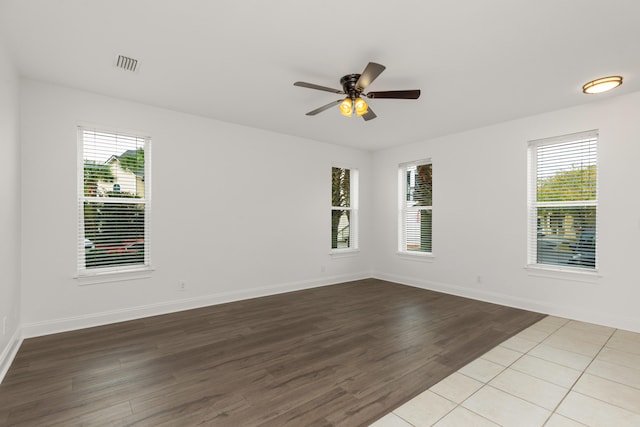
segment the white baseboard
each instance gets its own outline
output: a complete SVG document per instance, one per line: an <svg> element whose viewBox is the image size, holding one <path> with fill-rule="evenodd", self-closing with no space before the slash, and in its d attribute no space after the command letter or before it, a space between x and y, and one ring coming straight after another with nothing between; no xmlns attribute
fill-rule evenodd
<svg viewBox="0 0 640 427"><path fill-rule="evenodd" d="M21 330L19 326L10 339L6 347L5 347L0 355L0 385L4 379L21 345L23 340Z"/></svg>
<svg viewBox="0 0 640 427"><path fill-rule="evenodd" d="M363 279L371 277L371 272L361 272L363 273L326 277L318 279L265 286L236 291L218 293L196 297L158 303L73 317L54 319L40 322L26 323L22 325L22 336L29 338L80 329L175 312L247 299L336 284L344 282Z"/></svg>
<svg viewBox="0 0 640 427"><path fill-rule="evenodd" d="M510 295L474 289L416 278L395 275L377 272L373 272L372 277L419 288L502 305L575 320L636 332L640 332L640 320L636 318L621 317L608 313L585 311L569 305L560 304L517 297Z"/></svg>
<svg viewBox="0 0 640 427"><path fill-rule="evenodd" d="M374 273L373 277L401 284L444 293L472 299L487 302L548 314L548 307L543 304L539 304L532 300L495 293L476 289L472 289L444 283L415 278L383 273Z"/></svg>

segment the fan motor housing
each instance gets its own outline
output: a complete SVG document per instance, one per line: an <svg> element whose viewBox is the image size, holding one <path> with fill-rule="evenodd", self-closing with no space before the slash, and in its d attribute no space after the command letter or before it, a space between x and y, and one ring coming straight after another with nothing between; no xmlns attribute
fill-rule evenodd
<svg viewBox="0 0 640 427"><path fill-rule="evenodd" d="M360 95L361 91L356 86L361 74L349 74L344 76L340 79L340 83L342 86L344 91L350 98L355 99Z"/></svg>

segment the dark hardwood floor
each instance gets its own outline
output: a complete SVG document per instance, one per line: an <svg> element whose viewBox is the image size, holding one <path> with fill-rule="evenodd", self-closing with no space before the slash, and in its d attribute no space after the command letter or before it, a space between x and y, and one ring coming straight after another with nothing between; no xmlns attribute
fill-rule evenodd
<svg viewBox="0 0 640 427"><path fill-rule="evenodd" d="M372 279L353 282L249 300L25 340L0 389L0 425L15 426L83 425L136 426L182 426L201 425L226 426L351 426L368 425L506 339L544 317L544 315Z"/></svg>

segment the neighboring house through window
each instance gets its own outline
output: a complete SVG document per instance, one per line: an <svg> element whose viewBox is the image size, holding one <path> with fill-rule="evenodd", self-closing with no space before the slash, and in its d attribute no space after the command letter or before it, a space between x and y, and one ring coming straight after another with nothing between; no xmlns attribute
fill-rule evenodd
<svg viewBox="0 0 640 427"><path fill-rule="evenodd" d="M358 209L358 171L354 169L350 169L337 167L332 167L331 210L331 246L332 250L348 249L358 249L357 235Z"/></svg>
<svg viewBox="0 0 640 427"><path fill-rule="evenodd" d="M150 196L150 138L116 133L85 128L79 128L78 200L79 214L78 241L78 270L80 275L88 275L101 272L117 272L144 269L149 267L149 232Z"/></svg>
<svg viewBox="0 0 640 427"><path fill-rule="evenodd" d="M431 254L433 250L432 243L433 210L432 197L433 193L432 164L429 160L416 161L399 165L399 212L398 217L399 229L399 240L398 249L400 253L423 254Z"/></svg>
<svg viewBox="0 0 640 427"><path fill-rule="evenodd" d="M597 130L559 137L533 141L529 142L529 234L528 265L556 268L576 268L595 270L597 266L597 208L598 204L597 183L597 149L598 135Z"/></svg>

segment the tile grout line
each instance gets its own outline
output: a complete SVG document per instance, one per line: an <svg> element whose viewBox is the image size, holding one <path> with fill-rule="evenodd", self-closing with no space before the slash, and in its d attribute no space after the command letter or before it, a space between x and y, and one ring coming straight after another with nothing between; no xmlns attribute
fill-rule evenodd
<svg viewBox="0 0 640 427"><path fill-rule="evenodd" d="M437 420L433 425L437 424L439 422L448 415L456 409L460 407L471 412L476 415L493 423L499 425L495 421L491 420L480 414L463 406L461 404L474 395L489 384L483 382L483 385L470 395L461 402L459 403L454 402L439 394L433 391L432 392L443 398L448 400L455 404L455 407L453 408L444 415ZM460 373L460 374L472 379L474 379L464 374ZM502 372L505 370L501 371Z"/></svg>
<svg viewBox="0 0 640 427"><path fill-rule="evenodd" d="M483 359L484 354L468 363L471 363L476 360L481 359L502 366L502 370L486 382L482 382L482 386L472 393L459 403L453 402L456 406L440 418L435 424L443 419L447 415L459 407L469 411L478 416L494 424L499 425L496 421L490 419L472 410L462 406L462 404L483 389L488 386L495 388L489 385L490 380L491 381L511 367L515 363L523 357L528 354L531 349L526 352L522 353L519 351L503 346L503 348L520 353L520 356L507 366L501 365L495 362L493 362L487 359ZM537 347L539 344L564 326L564 324L547 335L547 337L540 342L536 342L536 344L533 348ZM468 378L478 381L478 380L463 373L458 370L456 372ZM511 337L512 338L526 330L535 326L538 322L524 329L517 334ZM502 346L502 342L490 350L491 351L496 348ZM432 392L439 396L451 401L445 397L433 391ZM511 393L506 393L516 398L521 399L517 396L512 395ZM523 399L522 399L524 402L529 402ZM547 331L541 331L545 333ZM503 391L498 389L496 390ZM431 388L427 389L431 390Z"/></svg>
<svg viewBox="0 0 640 427"><path fill-rule="evenodd" d="M640 415L640 412L635 411L607 401L601 399L596 397L585 394L580 392L574 391L576 393L586 397L603 403L623 410L631 413ZM637 389L637 388L621 382L613 380L590 373L588 374L613 383L632 388ZM613 336L619 329L615 329L614 331L600 351L599 351L580 376L581 378L588 368L593 362L601 352ZM610 362L611 363L617 365L616 363ZM623 366L622 364L617 366ZM621 350L616 350L619 351L625 351Z"/></svg>
<svg viewBox="0 0 640 427"><path fill-rule="evenodd" d="M472 377L459 371L455 372L467 378L480 382L481 386L459 403L453 401L430 388L426 390L454 404L454 407L436 420L432 425L437 424L454 411L461 407L479 417L499 426L499 423L463 406L464 402L471 398L487 386L497 390L547 411L549 411L549 415L541 426L546 426L554 415L563 416L557 412L558 409L566 399L569 394L573 391L579 394L583 394L573 390L575 386L609 343L619 329L614 328L605 341L591 358L588 364L583 369L578 369L529 354L532 350L545 343L551 337L562 330L576 330L581 333L581 330L569 326L570 320L565 322L550 332L535 327L537 323L520 331L532 328L544 333L547 336L540 341L527 340L535 342L535 346L524 352L519 351L499 344L487 352L470 362L471 363L479 359L498 365L502 368L498 373L485 382ZM547 380L513 368L512 367L516 362L522 359L526 355L550 363L565 367L579 372L579 374L553 409L550 410L528 400L504 391L489 384L489 383L509 369L551 384L558 386L560 385ZM514 351L521 354L506 366L483 357L485 354L499 347L502 347L507 350ZM415 427L415 425L404 418L393 410L392 413L410 426ZM613 406L625 409L617 405L596 398L595 399ZM583 353L579 353L559 348L558 349L579 355L588 356ZM583 425L580 421L568 417L566 418ZM589 333L587 330L582 332ZM549 345L553 348L557 347ZM619 383L623 385L627 384ZM592 396L584 395L588 397Z"/></svg>
<svg viewBox="0 0 640 427"><path fill-rule="evenodd" d="M570 387L551 412L551 413L543 425L543 427L547 425L549 421L554 414L558 414L560 416L565 416L557 413L557 410L565 400L568 395L572 392L575 386L583 376L598 356L606 346L613 336L618 329L614 329L609 336L605 342L598 351L592 358L590 362L584 368ZM578 421L571 418L567 417L573 421L581 423Z"/></svg>
<svg viewBox="0 0 640 427"><path fill-rule="evenodd" d="M470 409L464 407L462 404L463 403L484 388L488 386L503 392L523 401L531 404L541 408L544 410L550 411L547 409L542 407L535 403L529 401L520 397L507 392L505 392L490 385L489 382L496 378L496 377L504 372L508 369L519 360L526 355L528 355L530 351L540 345L550 337L561 329L565 327L569 322L569 320L562 325L557 328L551 332L540 330L547 335L544 339L536 343L536 345L530 349L520 355L517 359L512 362L506 367L502 365L503 369L489 380L483 383L483 385L470 395L461 402L456 405L455 409L460 406L481 417L495 424L500 425L496 421L489 419L478 413ZM548 420L552 417L555 412L556 406L552 411L551 409L549 416L543 424L543 426L547 424ZM529 328L525 328L523 331L527 329L532 328L536 329L535 326L537 323L533 325L532 324ZM533 376L531 377L544 381L549 382L543 379ZM475 379L458 371L457 372L462 374L471 379ZM565 397L573 387L573 384L568 390ZM507 347L504 348L515 351L520 352L516 350L511 349ZM502 343L494 347L496 348L502 345ZM530 374L520 372L525 375L529 375ZM487 359L483 359L484 360L491 362L491 361ZM478 359L482 359L482 357L481 355ZM564 401L564 396L563 398L560 402ZM529 357L535 357L534 355ZM553 383L548 382L552 385ZM612 333L611 337L614 334ZM516 370L514 371L521 372ZM517 334L513 336L517 336ZM603 347L604 349L604 344ZM540 359L543 360L545 359Z"/></svg>
<svg viewBox="0 0 640 427"><path fill-rule="evenodd" d="M401 419L401 420L407 424L412 427L417 427L412 423L410 422L400 415L396 413L394 412L396 411L393 411L390 413L397 417Z"/></svg>
<svg viewBox="0 0 640 427"><path fill-rule="evenodd" d="M483 358L484 354L489 353L487 352L470 362L471 363L476 360L481 359L503 367L501 371L486 382L482 382L482 386L472 393L459 403L454 402L444 396L442 396L433 390L432 392L439 396L448 400L457 405L449 411L435 422L434 425L441 421L445 417L456 409L460 407L494 424L499 425L496 421L490 419L472 410L461 405L463 403L484 388L488 386L490 381L491 381L504 372L527 353L521 353L521 355L507 366L501 365L495 362ZM456 372L466 377L474 380L480 382L480 381L465 374L458 370ZM502 343L496 346L489 351L501 346ZM503 347L504 348L520 353L519 351ZM427 389L431 392L431 388Z"/></svg>
<svg viewBox="0 0 640 427"><path fill-rule="evenodd" d="M500 425L494 421L489 419L482 415L462 406L463 402L470 398L486 386L488 385L488 382L482 382L482 386L468 396L460 403L455 402L444 396L430 389L434 386L426 390L430 392L456 405L452 409L448 411L431 425L435 425L452 412L459 407L469 411L482 418L489 421L494 424ZM503 367L503 369L489 380L490 381L502 373L527 353L522 353L519 351L508 348L503 346L503 348L520 353L520 356L507 366L505 366L487 359L482 359L484 355L498 347L502 346L502 342L469 363L472 363L477 360L480 359L490 362ZM390 412L411 426L414 427L416 426L394 411ZM459 371L461 368L454 372L454 373L458 373L466 377L480 382L480 381L465 374ZM535 324L524 329L514 336L535 325ZM442 379L442 381L454 374L452 374Z"/></svg>

